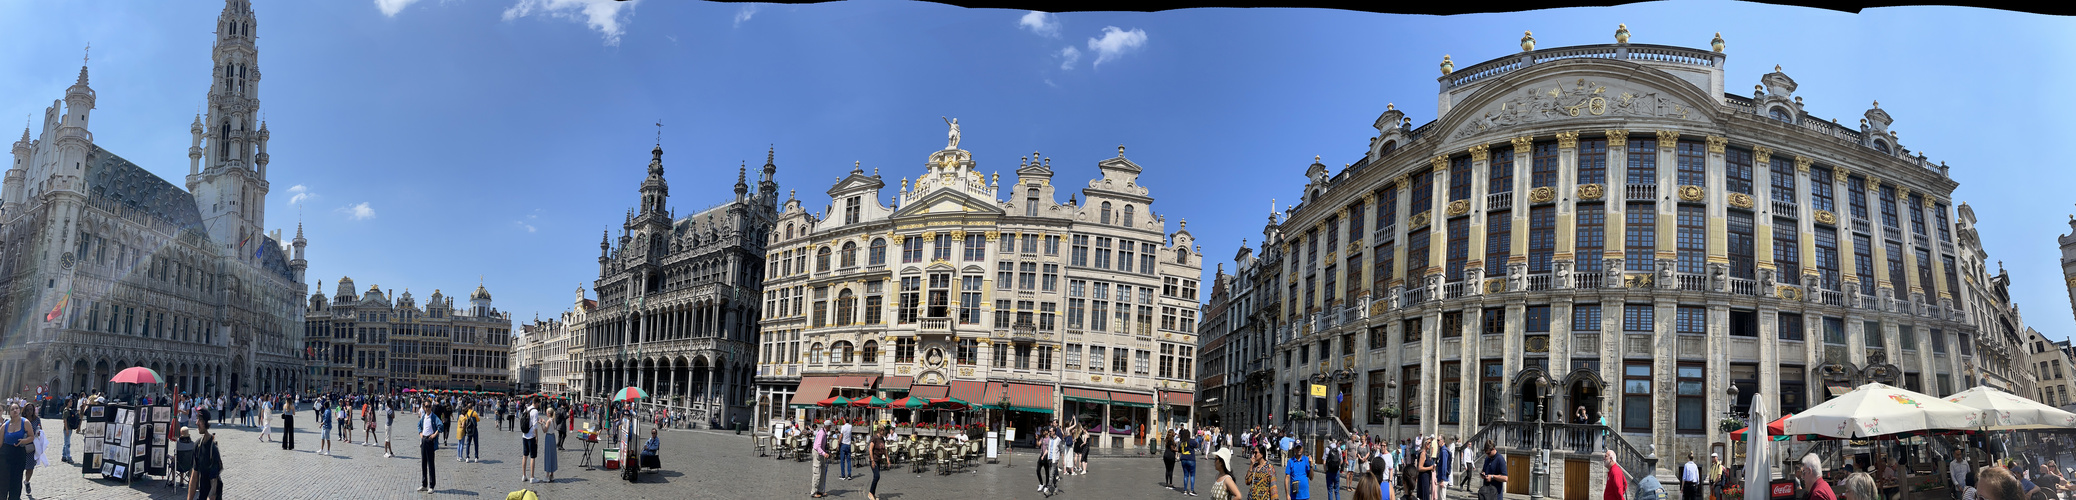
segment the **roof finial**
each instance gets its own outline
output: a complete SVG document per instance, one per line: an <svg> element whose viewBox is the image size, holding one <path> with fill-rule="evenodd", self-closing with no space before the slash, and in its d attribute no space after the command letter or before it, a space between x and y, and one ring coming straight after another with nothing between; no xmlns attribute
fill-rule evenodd
<svg viewBox="0 0 2076 500"><path fill-rule="evenodd" d="M1124 156L1125 146L1121 144L1118 147L1118 157L1123 158Z"/></svg>
<svg viewBox="0 0 2076 500"><path fill-rule="evenodd" d="M767 164L771 164L774 160L775 150L775 145L768 145L767 158Z"/></svg>
<svg viewBox="0 0 2076 500"><path fill-rule="evenodd" d="M1774 68L1776 73L1778 73L1782 72L1782 68L1780 64L1776 64L1775 68Z"/></svg>
<svg viewBox="0 0 2076 500"><path fill-rule="evenodd" d="M662 130L663 124L661 119L659 118L655 125L657 128L656 145L660 148L660 138Z"/></svg>
<svg viewBox="0 0 2076 500"><path fill-rule="evenodd" d="M90 60L90 55L91 45L89 42L86 46L83 58L83 66L87 65Z"/></svg>

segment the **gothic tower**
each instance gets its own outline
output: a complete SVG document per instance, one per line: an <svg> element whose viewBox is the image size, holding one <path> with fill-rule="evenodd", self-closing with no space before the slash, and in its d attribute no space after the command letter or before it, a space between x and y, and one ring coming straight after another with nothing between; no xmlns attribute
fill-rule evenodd
<svg viewBox="0 0 2076 500"><path fill-rule="evenodd" d="M219 18L212 57L212 82L207 97L207 112L202 119L197 150L190 148L191 170L186 186L194 196L211 239L246 258L250 258L252 245L259 243L264 219L264 200L268 191L266 143L269 135L259 116L258 82L262 78L257 64L256 19L248 0L228 0Z"/></svg>

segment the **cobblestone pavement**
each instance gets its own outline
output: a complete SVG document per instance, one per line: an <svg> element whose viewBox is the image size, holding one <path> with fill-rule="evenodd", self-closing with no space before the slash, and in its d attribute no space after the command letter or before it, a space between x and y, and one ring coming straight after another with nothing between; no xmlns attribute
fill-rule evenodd
<svg viewBox="0 0 2076 500"><path fill-rule="evenodd" d="M542 499L725 499L808 498L811 463L758 456L748 436L712 431L669 431L663 434L662 470L643 474L638 484L620 480L619 471L583 469L581 442L570 442L560 454L555 484L527 484L520 482L517 433L484 425L482 462L457 463L451 442L435 454L438 490L432 494L417 493L420 462L410 416L400 414L393 447L397 457L384 459L381 448L333 442L333 456L317 455L318 434L309 426L308 410L298 413L297 450L286 451L276 442L258 442L256 429L232 426L214 428L227 461L223 477L226 498L307 499L392 499L455 498L497 499L512 491L533 488ZM947 477L933 471L919 476L905 467L881 472L880 496L888 500L1046 498L1036 491L1035 456L1021 449L1008 465L984 464ZM1097 457L1091 461L1088 475L1062 477L1060 498L1181 498L1161 485L1163 463L1156 457ZM185 487L169 488L162 477L129 484L99 479L99 474L82 475L73 463L39 467L32 482L35 499L185 499ZM871 472L858 468L859 479L840 480L836 464L830 463L827 484L829 498L864 499ZM1207 498L1216 473L1208 461L1198 468L1199 493ZM1313 499L1326 499L1323 483L1315 477ZM57 459L63 444L53 439L48 452ZM44 428L61 429L62 422L46 419ZM81 445L74 437L75 459ZM603 460L594 452L593 466ZM1182 480L1178 465L1174 480Z"/></svg>

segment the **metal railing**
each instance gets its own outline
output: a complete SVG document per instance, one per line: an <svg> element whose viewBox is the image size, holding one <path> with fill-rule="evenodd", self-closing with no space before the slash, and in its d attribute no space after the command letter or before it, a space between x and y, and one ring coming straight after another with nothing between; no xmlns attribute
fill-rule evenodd
<svg viewBox="0 0 2076 500"><path fill-rule="evenodd" d="M1632 482L1655 473L1656 460L1647 458L1635 450L1624 437L1605 426L1594 424L1576 424L1499 421L1485 425L1466 442L1479 443L1490 440L1499 448L1507 450L1532 451L1544 450L1581 455L1590 455L1605 449L1614 450L1617 458Z"/></svg>
<svg viewBox="0 0 2076 500"><path fill-rule="evenodd" d="M1486 202L1486 211L1492 211L1508 210L1512 207L1513 193L1509 191L1505 192L1488 194Z"/></svg>
<svg viewBox="0 0 2076 500"><path fill-rule="evenodd" d="M1624 198L1628 201L1655 201L1657 198L1656 193L1657 189L1657 185L1653 184L1629 184L1625 186Z"/></svg>

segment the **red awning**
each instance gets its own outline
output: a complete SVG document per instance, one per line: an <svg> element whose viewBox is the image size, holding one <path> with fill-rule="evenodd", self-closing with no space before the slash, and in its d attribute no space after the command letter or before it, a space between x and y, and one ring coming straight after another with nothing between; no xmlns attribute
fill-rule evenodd
<svg viewBox="0 0 2076 500"><path fill-rule="evenodd" d="M1108 404L1111 398L1107 392L1099 390L1070 387L1063 387L1062 392L1063 398L1069 401L1077 401L1101 404Z"/></svg>
<svg viewBox="0 0 2076 500"><path fill-rule="evenodd" d="M1038 411L1049 412L1053 407L1053 389L1049 386L1031 384L1011 383L1008 392L1011 406L1028 411Z"/></svg>
<svg viewBox="0 0 2076 500"><path fill-rule="evenodd" d="M1154 406L1154 397L1149 394L1142 394L1113 391L1110 392L1111 400L1118 405L1148 407Z"/></svg>
<svg viewBox="0 0 2076 500"><path fill-rule="evenodd" d="M946 397L949 392L949 387L941 385L913 385L910 389L910 397L919 397L927 399L933 399Z"/></svg>
<svg viewBox="0 0 2076 500"><path fill-rule="evenodd" d="M974 405L984 404L982 398L986 395L985 383L977 381L952 381L950 385L949 396L962 400Z"/></svg>
<svg viewBox="0 0 2076 500"><path fill-rule="evenodd" d="M815 376L802 378L793 397L788 404L792 405L813 406L819 402L829 397L835 377Z"/></svg>
<svg viewBox="0 0 2076 500"><path fill-rule="evenodd" d="M913 383L915 377L909 376L894 376L882 378L878 389L892 391L908 391Z"/></svg>
<svg viewBox="0 0 2076 500"><path fill-rule="evenodd" d="M847 389L870 390L877 380L878 376L838 376L832 378L833 382L830 387L842 389Z"/></svg>
<svg viewBox="0 0 2076 500"><path fill-rule="evenodd" d="M1194 406L1194 394L1182 392L1162 391L1161 394L1163 401L1170 405L1177 406Z"/></svg>

